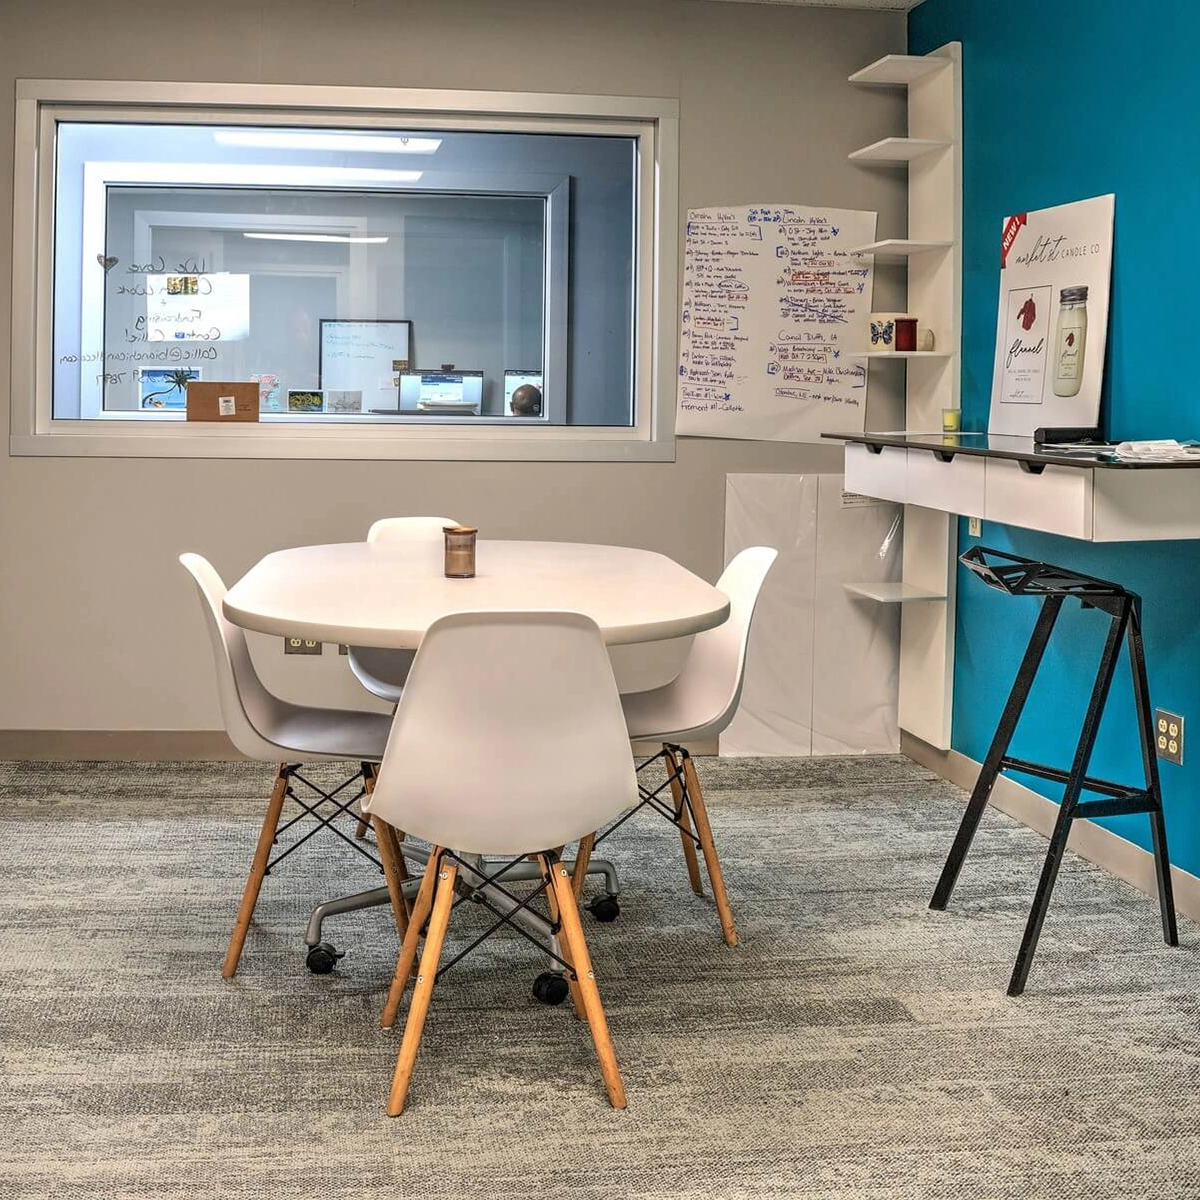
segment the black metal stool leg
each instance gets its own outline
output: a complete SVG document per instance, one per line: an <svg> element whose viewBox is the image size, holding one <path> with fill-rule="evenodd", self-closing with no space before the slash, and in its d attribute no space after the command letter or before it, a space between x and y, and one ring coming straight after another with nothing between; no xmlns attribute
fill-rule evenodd
<svg viewBox="0 0 1200 1200"><path fill-rule="evenodd" d="M1156 759L1154 721L1151 706L1141 629L1140 604L1136 599L1131 610L1128 636L1133 683L1147 792L1154 805L1149 814L1156 873L1157 887L1164 941L1169 945L1179 945L1160 782Z"/></svg>
<svg viewBox="0 0 1200 1200"><path fill-rule="evenodd" d="M1032 684L1063 603L1064 597L1051 595L1045 599L996 731L930 903L930 909L945 910L993 788L1025 704Z"/></svg>
<svg viewBox="0 0 1200 1200"><path fill-rule="evenodd" d="M1023 992L1069 835L1098 732L1100 722L1128 625L1132 604L1127 599L1111 618L1110 627L1059 812L1008 988L1008 995L1016 996Z"/></svg>

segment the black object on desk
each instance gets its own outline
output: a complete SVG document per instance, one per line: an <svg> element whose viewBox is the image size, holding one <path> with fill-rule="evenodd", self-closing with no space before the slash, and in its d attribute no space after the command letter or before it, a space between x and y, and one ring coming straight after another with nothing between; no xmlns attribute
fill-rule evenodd
<svg viewBox="0 0 1200 1200"><path fill-rule="evenodd" d="M1078 443L1092 445L1108 445L1098 427L1039 427L1034 430L1033 438L1036 445L1049 444Z"/></svg>
<svg viewBox="0 0 1200 1200"><path fill-rule="evenodd" d="M945 909L999 772L1009 770L1065 784L1065 791L1007 992L1015 996L1023 992L1073 820L1136 813L1149 813L1164 941L1170 946L1178 943L1170 870L1141 627L1141 598L1118 584L976 545L959 557L961 562L988 585L1012 596L1041 597L1042 608L993 739L931 901L931 909ZM1083 607L1108 613L1110 627L1072 763L1068 770L1016 758L1007 752L1063 602L1077 598ZM1127 638L1145 779L1141 788L1087 776L1088 766L1122 646ZM1081 793L1094 793L1099 799L1081 799Z"/></svg>

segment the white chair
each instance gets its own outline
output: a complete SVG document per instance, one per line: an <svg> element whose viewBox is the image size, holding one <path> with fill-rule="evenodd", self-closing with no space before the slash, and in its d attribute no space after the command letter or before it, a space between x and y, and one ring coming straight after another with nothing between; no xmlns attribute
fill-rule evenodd
<svg viewBox="0 0 1200 1200"><path fill-rule="evenodd" d="M222 970L227 979L235 974L263 879L273 863L269 860L285 798L290 796L324 827L337 834L386 871L391 896L398 896L404 877L403 861L393 829L377 839L382 864L331 823L371 790L377 764L382 758L391 723L387 715L306 707L288 703L268 692L255 671L244 631L226 619L221 606L227 589L216 570L202 556L186 552L179 558L198 586L215 661L221 712L232 743L248 758L277 764L275 781ZM298 773L303 761L358 760L363 768L333 792L325 792ZM292 782L302 783L320 798L307 805L294 794ZM407 931L406 907L392 903L400 933ZM343 802L339 793L361 781L359 792ZM275 863L301 844L311 832L278 855ZM332 802L334 815L323 816L322 804Z"/></svg>
<svg viewBox="0 0 1200 1200"><path fill-rule="evenodd" d="M492 904L490 896L508 894L494 884L508 868L483 863L484 854L512 857L514 866L536 853L553 924L542 922L553 952L565 968L575 1007L589 1022L609 1100L617 1109L625 1106L625 1096L580 921L569 870L559 857L562 846L607 823L637 802L636 778L612 669L597 624L582 614L557 612L454 614L436 621L424 637L398 707L377 783L366 805L374 818L429 842L433 846L401 950L383 1021L391 1024L415 960L421 928L428 916L428 929L388 1103L391 1117L403 1109L439 964L457 878L462 874L473 895L502 916L495 929L530 911ZM587 767L563 772L557 766L564 760Z"/></svg>
<svg viewBox="0 0 1200 1200"><path fill-rule="evenodd" d="M416 651L363 647L348 647L348 665L358 681L371 694L392 704L398 703ZM373 523L366 538L369 543L422 540L430 542L439 552L437 563L441 563L440 554L445 526L459 525L458 521L448 518L413 516L380 519Z"/></svg>
<svg viewBox="0 0 1200 1200"><path fill-rule="evenodd" d="M691 885L695 894L703 894L695 846L703 853L725 940L731 946L737 945L737 935L703 797L691 755L679 743L712 739L726 728L736 712L742 690L746 652L752 617L764 580L778 553L770 547L753 547L740 552L727 567L715 586L729 597L732 612L723 624L696 636L680 673L670 684L620 697L631 742L662 742L662 750L639 766L639 772L658 760L665 761L668 782L653 791L642 786L640 807L651 806L679 827ZM577 861L585 866L593 845L604 836L584 840ZM673 803L668 807L658 794L669 785Z"/></svg>

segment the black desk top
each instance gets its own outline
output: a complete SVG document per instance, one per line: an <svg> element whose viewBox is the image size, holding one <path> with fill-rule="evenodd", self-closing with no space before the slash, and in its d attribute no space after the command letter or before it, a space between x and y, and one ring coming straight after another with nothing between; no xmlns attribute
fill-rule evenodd
<svg viewBox="0 0 1200 1200"><path fill-rule="evenodd" d="M1031 437L974 432L932 433L896 431L858 433L825 433L824 438L865 445L876 450L885 446L925 450L948 462L957 454L1015 460L1035 471L1048 464L1089 469L1094 468L1142 470L1147 469L1200 469L1200 451L1186 459L1173 461L1120 459L1115 455L1115 446L1064 447L1060 445L1035 443Z"/></svg>

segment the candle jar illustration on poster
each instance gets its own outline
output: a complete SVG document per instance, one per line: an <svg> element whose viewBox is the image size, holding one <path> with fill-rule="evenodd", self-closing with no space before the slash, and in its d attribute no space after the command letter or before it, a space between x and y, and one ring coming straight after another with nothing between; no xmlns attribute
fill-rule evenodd
<svg viewBox="0 0 1200 1200"><path fill-rule="evenodd" d="M1095 427L1098 423L1109 304L1115 196L1105 196L1007 217L1002 226L1000 288L989 433L1029 435L1039 426Z"/></svg>

